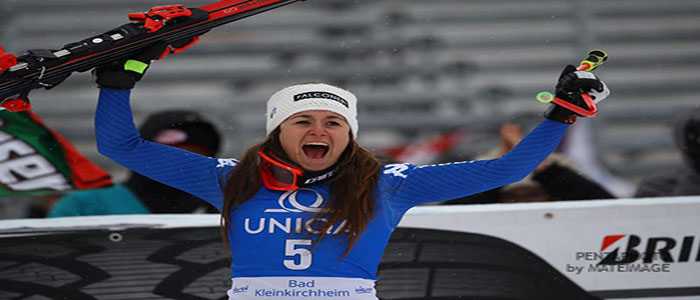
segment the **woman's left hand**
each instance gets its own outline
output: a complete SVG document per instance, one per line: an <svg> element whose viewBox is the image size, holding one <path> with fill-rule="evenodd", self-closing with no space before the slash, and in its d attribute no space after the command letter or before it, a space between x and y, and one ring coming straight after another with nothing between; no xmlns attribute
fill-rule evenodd
<svg viewBox="0 0 700 300"><path fill-rule="evenodd" d="M587 71L577 71L573 65L567 65L559 77L558 82L555 88L556 93L556 97L580 107L586 107L586 103L581 95L583 93L588 93L596 104L605 99L610 95L610 91L605 83L599 77L592 73ZM564 123L570 124L575 121L576 113L552 103L544 116L548 118Z"/></svg>

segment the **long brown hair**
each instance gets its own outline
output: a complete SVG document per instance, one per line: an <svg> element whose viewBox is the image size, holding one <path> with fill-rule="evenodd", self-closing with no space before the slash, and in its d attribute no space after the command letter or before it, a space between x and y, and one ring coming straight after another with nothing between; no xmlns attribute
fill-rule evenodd
<svg viewBox="0 0 700 300"><path fill-rule="evenodd" d="M340 157L337 163L337 170L330 184L330 199L327 212L324 216L328 221L319 231L318 240L321 240L332 226L339 222L346 221L348 245L345 251L345 256L351 250L360 234L365 230L369 221L374 215L375 202L374 191L379 177L380 163L372 153L362 147L351 137L350 142ZM279 138L280 129L278 128L269 134L264 142L250 147L230 175L224 187L224 204L220 222L222 238L227 248L229 244L228 235L231 211L252 197L263 186L258 167L258 150L262 147L277 157L290 162L280 143Z"/></svg>

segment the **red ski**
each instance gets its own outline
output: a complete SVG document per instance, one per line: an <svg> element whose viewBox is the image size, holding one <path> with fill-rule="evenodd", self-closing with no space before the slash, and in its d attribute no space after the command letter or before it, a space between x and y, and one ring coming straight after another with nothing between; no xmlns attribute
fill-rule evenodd
<svg viewBox="0 0 700 300"><path fill-rule="evenodd" d="M28 50L23 55L16 57L0 48L0 109L15 111L30 110L28 95L31 90L41 88L53 88L75 72L84 72L108 63L125 59L145 48L158 42L164 42L173 46L172 53L178 53L191 46L197 41L199 36L216 27L303 0L221 0L221 1L196 8L188 8L180 4L153 7L148 12L128 14L132 22L95 36L74 43L70 43L57 50ZM182 45L181 41L190 41Z"/></svg>

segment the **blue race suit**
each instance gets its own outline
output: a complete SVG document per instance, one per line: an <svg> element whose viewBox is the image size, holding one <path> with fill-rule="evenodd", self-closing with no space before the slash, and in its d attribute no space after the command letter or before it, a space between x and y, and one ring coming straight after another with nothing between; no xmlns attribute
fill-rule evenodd
<svg viewBox="0 0 700 300"><path fill-rule="evenodd" d="M392 232L408 209L419 204L460 198L521 180L553 151L560 141L568 125L546 119L509 153L498 159L430 165L392 164L383 166L375 192L375 214L347 256L343 256L347 243L344 221L333 225L324 239L311 246L312 236L325 220L319 214L329 196L329 186L324 182L295 191L285 192L269 190L263 187L250 199L232 211L229 231L230 247L232 251L232 270L233 286L229 292L230 299L376 299L374 288L378 265ZM133 171L201 198L221 210L223 206L223 189L228 175L237 164L236 160L211 158L142 139L134 125L129 101L130 90L101 89L95 122L97 143L100 152Z"/></svg>

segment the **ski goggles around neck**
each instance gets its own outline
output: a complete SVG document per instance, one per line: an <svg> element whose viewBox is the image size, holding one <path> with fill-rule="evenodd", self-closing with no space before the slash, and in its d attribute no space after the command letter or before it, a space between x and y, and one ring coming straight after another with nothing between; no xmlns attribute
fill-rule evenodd
<svg viewBox="0 0 700 300"><path fill-rule="evenodd" d="M337 167L335 165L327 169L319 171L309 171L293 165L283 160L278 158L271 154L267 154L264 149L258 150L259 162L259 168L264 186L269 189L279 191L287 191L296 190L302 187L328 181L335 175Z"/></svg>
<svg viewBox="0 0 700 300"><path fill-rule="evenodd" d="M262 148L257 152L260 159L259 164L259 168L263 183L266 188L279 191L287 191L299 189L299 182L303 175L303 170L297 167L292 166L277 158L272 155L266 154Z"/></svg>

